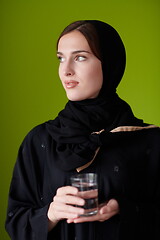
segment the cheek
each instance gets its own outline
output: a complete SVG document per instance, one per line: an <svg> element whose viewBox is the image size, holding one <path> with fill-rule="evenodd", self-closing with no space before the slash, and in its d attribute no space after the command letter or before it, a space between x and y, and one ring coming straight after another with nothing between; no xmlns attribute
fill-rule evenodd
<svg viewBox="0 0 160 240"><path fill-rule="evenodd" d="M94 85L95 85L100 88L102 87L103 81L103 75L101 65L93 65L91 69L90 67L90 71L88 73L89 78L92 82L93 83L94 81Z"/></svg>

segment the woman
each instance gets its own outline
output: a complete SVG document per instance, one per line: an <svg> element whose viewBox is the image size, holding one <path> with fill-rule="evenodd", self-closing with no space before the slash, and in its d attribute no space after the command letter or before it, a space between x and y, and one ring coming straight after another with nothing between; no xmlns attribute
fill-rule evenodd
<svg viewBox="0 0 160 240"><path fill-rule="evenodd" d="M116 89L124 73L126 56L124 46L118 33L109 25L100 21L77 21L66 27L60 36L57 43L57 55L60 62L59 69L59 75L69 100L65 107L54 120L49 121L34 128L25 138L20 148L18 158L16 163L10 188L8 212L6 223L6 228L12 240L26 240L31 239L43 240L47 239L62 240L121 240L127 239L132 240L145 239L160 240L160 150L159 146L160 138L160 131L158 127L143 123L143 121L135 118L128 104L119 98L116 93ZM94 172L98 173L99 189L99 210L96 216L84 217L78 217L79 214L83 214L84 199L77 196L78 190L70 185L70 176L78 172Z"/></svg>

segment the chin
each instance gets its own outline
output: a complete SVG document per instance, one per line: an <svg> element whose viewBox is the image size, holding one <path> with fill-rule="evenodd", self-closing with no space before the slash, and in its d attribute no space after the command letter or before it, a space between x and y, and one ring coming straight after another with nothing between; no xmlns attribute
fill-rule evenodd
<svg viewBox="0 0 160 240"><path fill-rule="evenodd" d="M71 95L67 95L68 100L73 101L81 101L87 99L87 96L86 98L81 96L80 98L80 96L76 96L72 95L71 97Z"/></svg>
<svg viewBox="0 0 160 240"><path fill-rule="evenodd" d="M77 97L73 98L69 97L71 98L67 97L69 99L67 100L74 101L81 101L86 99L82 98L75 98Z"/></svg>
<svg viewBox="0 0 160 240"><path fill-rule="evenodd" d="M82 101L88 99L93 99L97 97L98 96L97 92L96 94L80 94L76 93L74 95L72 91L72 95L71 93L67 93L69 94L66 93L68 99L68 100L73 101Z"/></svg>

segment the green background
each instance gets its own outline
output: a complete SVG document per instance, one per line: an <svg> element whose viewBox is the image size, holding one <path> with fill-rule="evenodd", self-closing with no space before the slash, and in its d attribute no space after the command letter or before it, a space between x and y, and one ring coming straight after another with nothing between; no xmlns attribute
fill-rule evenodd
<svg viewBox="0 0 160 240"><path fill-rule="evenodd" d="M127 65L125 74L123 80L118 89L118 94L130 104L136 116L144 119L146 122L160 125L160 102L159 98L160 86L160 62L159 58L160 52L160 4L159 0L135 0L131 1L127 0L87 0L71 1L63 0L59 1L51 0L47 0L43 1L39 0L0 0L0 19L1 29L0 44L1 92L0 96L1 112L0 122L1 130L1 145L0 149L1 153L0 182L0 239L5 240L9 239L4 229L4 225L7 203L7 198L10 181L14 164L19 146L27 132L36 125L50 119L54 118L63 107L67 100L57 75L58 62L55 56L55 46L57 37L63 28L72 21L84 19L97 19L107 22L117 29L123 39L127 53Z"/></svg>

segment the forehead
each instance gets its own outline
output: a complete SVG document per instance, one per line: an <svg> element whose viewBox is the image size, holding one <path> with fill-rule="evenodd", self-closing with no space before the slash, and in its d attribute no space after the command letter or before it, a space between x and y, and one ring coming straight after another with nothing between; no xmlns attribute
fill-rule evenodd
<svg viewBox="0 0 160 240"><path fill-rule="evenodd" d="M86 39L83 34L76 30L75 30L71 32L66 34L60 38L58 45L58 51L61 52L74 51L78 50L82 50L82 49L87 51L91 51L90 47Z"/></svg>

